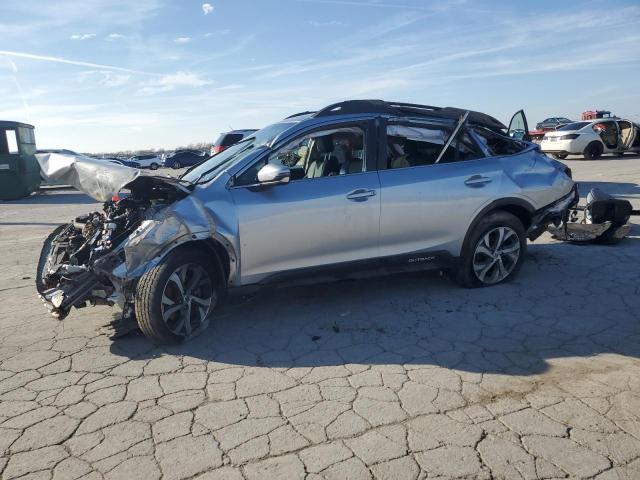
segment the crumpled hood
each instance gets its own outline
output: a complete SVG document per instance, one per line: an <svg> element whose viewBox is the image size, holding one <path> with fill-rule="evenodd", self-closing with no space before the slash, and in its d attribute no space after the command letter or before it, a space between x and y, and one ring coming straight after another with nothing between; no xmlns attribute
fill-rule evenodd
<svg viewBox="0 0 640 480"><path fill-rule="evenodd" d="M126 185L133 181L141 174L140 170L121 165L84 156L56 153L35 154L43 175L48 179L70 185L99 201L105 202L115 195Z"/></svg>

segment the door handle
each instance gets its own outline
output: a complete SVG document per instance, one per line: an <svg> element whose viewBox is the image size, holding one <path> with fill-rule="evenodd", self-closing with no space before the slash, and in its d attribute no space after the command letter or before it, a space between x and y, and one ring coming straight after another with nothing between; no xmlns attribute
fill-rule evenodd
<svg viewBox="0 0 640 480"><path fill-rule="evenodd" d="M473 188L477 188L482 187L487 184L491 182L492 180L491 178L480 175L473 175L465 180L465 185Z"/></svg>
<svg viewBox="0 0 640 480"><path fill-rule="evenodd" d="M353 201L364 201L371 197L376 195L375 190L361 189L357 189L345 195L347 199Z"/></svg>

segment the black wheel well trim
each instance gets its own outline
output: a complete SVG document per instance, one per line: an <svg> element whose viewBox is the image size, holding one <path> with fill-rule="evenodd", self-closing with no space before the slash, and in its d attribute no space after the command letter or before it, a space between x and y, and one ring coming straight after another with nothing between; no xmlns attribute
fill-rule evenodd
<svg viewBox="0 0 640 480"><path fill-rule="evenodd" d="M512 214L522 221L525 231L530 227L533 216L537 210L527 201L516 197L508 197L495 200L480 210L471 222L464 239L462 246L462 250L460 253L460 257L464 256L464 251L472 232L480 221L489 214L495 211L504 211Z"/></svg>
<svg viewBox="0 0 640 480"><path fill-rule="evenodd" d="M230 244L226 240L217 238L218 236L201 239L194 239L183 242L166 252L163 256L164 257L178 250L197 248L201 248L212 254L212 258L220 280L220 287L226 289L233 279L235 272L236 257Z"/></svg>

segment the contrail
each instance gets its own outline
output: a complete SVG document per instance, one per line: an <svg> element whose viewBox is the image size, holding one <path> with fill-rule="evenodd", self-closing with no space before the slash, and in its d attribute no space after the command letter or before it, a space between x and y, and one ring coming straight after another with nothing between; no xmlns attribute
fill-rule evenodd
<svg viewBox="0 0 640 480"><path fill-rule="evenodd" d="M41 55L19 52L0 50L0 55L4 55L10 57L16 57L51 62L101 69L112 70L145 75L155 76L160 74L145 72L137 70L114 66L74 60L58 57Z"/></svg>
<svg viewBox="0 0 640 480"><path fill-rule="evenodd" d="M27 120L27 122L31 122L30 112L30 108L25 96L21 85L18 79L18 74L19 70L17 66L10 57L5 56L4 58L6 59L12 69L14 74L13 78L14 82L22 100L25 113Z"/></svg>

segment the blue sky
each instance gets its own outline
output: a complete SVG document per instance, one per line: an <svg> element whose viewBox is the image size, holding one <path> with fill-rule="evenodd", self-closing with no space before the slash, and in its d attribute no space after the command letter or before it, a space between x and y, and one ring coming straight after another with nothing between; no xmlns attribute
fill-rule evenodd
<svg viewBox="0 0 640 480"><path fill-rule="evenodd" d="M640 3L636 1L520 1L318 0L212 0L208 2L185 0L39 0L1 1L0 8L0 118L34 123L39 148L63 147L88 152L167 147L212 140L228 128L259 128L297 111L313 109L348 98L374 98L468 108L490 113L505 122L516 109L524 108L531 124L548 116L578 117L582 110L605 107L622 116L640 120Z"/></svg>

